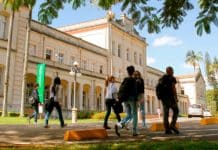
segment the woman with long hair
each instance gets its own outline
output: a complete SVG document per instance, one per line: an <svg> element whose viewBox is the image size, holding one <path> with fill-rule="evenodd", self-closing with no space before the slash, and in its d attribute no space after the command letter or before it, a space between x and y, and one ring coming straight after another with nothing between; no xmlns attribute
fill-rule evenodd
<svg viewBox="0 0 218 150"><path fill-rule="evenodd" d="M50 97L49 101L53 101L52 103L52 107L48 110L47 111L45 117L45 126L43 127L47 128L49 127L48 125L48 121L53 109L53 107L55 107L58 113L60 124L61 127L65 127L67 125L65 124L64 123L62 112L61 106L62 94L62 90L61 81L59 77L56 77L54 80L53 84L50 90Z"/></svg>
<svg viewBox="0 0 218 150"><path fill-rule="evenodd" d="M105 82L105 98L106 110L106 114L104 119L104 123L103 127L106 129L111 129L108 125L108 119L110 115L111 111L111 108L113 108L114 112L116 115L117 120L120 121L121 119L119 114L115 108L116 99L117 89L116 85L115 84L115 78L114 76L111 76L107 77L107 78Z"/></svg>
<svg viewBox="0 0 218 150"><path fill-rule="evenodd" d="M144 81L142 77L141 78L141 73L139 71L135 71L134 74L135 79L136 79L137 95L137 99L139 106L139 110L141 114L142 124L143 127L146 127L145 120L145 108L144 93Z"/></svg>

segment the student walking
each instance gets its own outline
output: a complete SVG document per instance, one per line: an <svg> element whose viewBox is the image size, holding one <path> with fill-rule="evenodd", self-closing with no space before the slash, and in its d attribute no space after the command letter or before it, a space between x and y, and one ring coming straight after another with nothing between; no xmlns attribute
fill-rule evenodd
<svg viewBox="0 0 218 150"><path fill-rule="evenodd" d="M30 121L33 117L34 119L34 123L37 124L38 115L39 111L39 103L40 105L38 90L38 85L39 87L38 83L34 83L33 86L33 90L29 99L30 99L31 103L31 107L33 108L34 112L30 115L28 117L28 121L30 125Z"/></svg>
<svg viewBox="0 0 218 150"><path fill-rule="evenodd" d="M173 131L177 134L179 134L179 132L175 125L176 125L177 120L179 111L177 103L178 101L177 97L176 88L175 86L177 82L175 77L172 75L174 74L173 69L172 67L167 67L166 70L166 74L162 77L159 80L159 82L156 88L156 93L159 100L161 100L163 106L164 116L164 120L165 134L172 134L172 130ZM173 115L171 124L169 124L169 120L168 119L169 115L169 111L170 107L173 111Z"/></svg>
<svg viewBox="0 0 218 150"><path fill-rule="evenodd" d="M64 122L62 114L61 103L60 103L62 99L62 95L63 91L62 90L61 81L59 77L56 77L54 80L54 82L50 90L50 97L49 102L50 100L50 106L45 115L45 123L44 127L47 128L49 128L48 124L49 118L52 112L54 107L55 107L58 113L59 120L60 122L60 126L65 128L66 124L64 124Z"/></svg>
<svg viewBox="0 0 218 150"><path fill-rule="evenodd" d="M106 111L107 109L106 114L104 119L104 123L103 127L106 129L111 129L108 125L108 119L110 115L111 111L111 108L113 108L115 115L116 113L116 117L118 121L118 123L121 119L119 113L116 109L115 106L117 99L116 97L117 93L117 89L115 85L115 78L114 76L110 76L106 79L105 84L105 97Z"/></svg>
<svg viewBox="0 0 218 150"><path fill-rule="evenodd" d="M142 77L141 78L141 73L139 71L135 71L134 73L134 77L136 81L137 95L137 101L139 106L139 110L141 114L142 124L143 127L146 127L145 116L145 108L144 93L144 81Z"/></svg>
<svg viewBox="0 0 218 150"><path fill-rule="evenodd" d="M128 77L125 78L121 84L119 89L118 96L119 100L124 102L125 109L127 114L128 115L115 125L115 133L120 137L119 128L124 128L131 119L133 118L133 125L132 132L133 136L137 136L138 135L137 130L137 125L138 121L137 114L137 95L136 86L136 82L133 76L133 74L135 70L133 66L129 66L127 67Z"/></svg>

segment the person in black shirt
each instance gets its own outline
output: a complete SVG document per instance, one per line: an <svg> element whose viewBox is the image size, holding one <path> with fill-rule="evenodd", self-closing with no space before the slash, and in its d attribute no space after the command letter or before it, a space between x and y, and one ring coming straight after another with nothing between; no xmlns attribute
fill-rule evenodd
<svg viewBox="0 0 218 150"><path fill-rule="evenodd" d="M143 127L146 127L145 120L145 108L144 93L144 81L142 77L141 78L141 73L139 71L135 71L134 73L134 77L136 81L137 97L137 101L139 106L139 110L141 114L142 124Z"/></svg>
<svg viewBox="0 0 218 150"><path fill-rule="evenodd" d="M176 129L176 124L178 116L179 111L177 102L178 102L176 90L176 88L175 86L177 82L175 77L173 76L174 72L172 67L167 67L166 70L166 74L159 80L162 80L164 87L164 94L161 99L163 107L164 115L164 120L165 134L172 134L172 130L173 131L177 134L179 134L179 132L177 128ZM169 111L170 107L173 111L173 115L171 124L169 124L169 120L168 119L169 115Z"/></svg>

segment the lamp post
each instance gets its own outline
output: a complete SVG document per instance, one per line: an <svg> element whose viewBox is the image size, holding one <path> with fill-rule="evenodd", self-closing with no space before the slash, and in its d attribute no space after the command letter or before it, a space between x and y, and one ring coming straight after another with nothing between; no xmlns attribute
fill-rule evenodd
<svg viewBox="0 0 218 150"><path fill-rule="evenodd" d="M77 121L77 115L76 100L76 84L77 80L76 82L77 76L81 76L80 70L79 68L79 64L76 60L73 64L73 66L71 68L70 75L74 76L74 99L72 111L72 123L76 123Z"/></svg>

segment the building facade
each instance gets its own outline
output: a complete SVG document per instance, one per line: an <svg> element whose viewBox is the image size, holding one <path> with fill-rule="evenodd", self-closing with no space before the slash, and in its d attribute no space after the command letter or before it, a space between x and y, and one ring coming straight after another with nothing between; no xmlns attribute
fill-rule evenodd
<svg viewBox="0 0 218 150"><path fill-rule="evenodd" d="M146 110L147 114L157 114L157 110L159 107L160 106L162 110L162 105L158 103L160 102L157 97L155 91L155 89L159 79L165 74L164 72L149 66L147 66L146 69L147 77L145 81L145 94ZM183 114L187 114L187 109L189 105L189 97L183 93L182 94L181 88L181 84L177 77L176 79L177 81L177 82L176 86L178 99L178 104L180 112L178 113Z"/></svg>
<svg viewBox="0 0 218 150"><path fill-rule="evenodd" d="M158 102L155 92L155 87L159 79L164 73L164 72L146 65L146 51L147 45L146 40L139 35L134 28L132 21L123 14L120 19L115 19L113 14L107 14L105 18L100 19L63 27L57 29L41 24L36 21L31 20L31 29L29 45L28 68L26 95L28 96L36 79L36 68L37 64L42 63L46 64L45 91L45 98L49 98L49 88L52 84L53 79L58 75L61 79L63 88L63 99L62 104L65 115L70 117L73 104L74 78L69 73L71 69L73 62L77 61L80 65L82 76L78 77L76 85L76 107L80 110L90 110L101 111L105 110L104 95L105 78L109 75L115 75L117 82L117 86L127 76L126 71L126 67L130 65L135 66L136 70L140 71L145 81L145 102L147 114L157 114ZM11 111L20 111L21 92L24 52L26 28L28 14L28 10L23 8L15 14L10 64L8 110ZM3 9L0 4L0 92L0 105L2 107L5 66L6 58L7 36L10 12ZM177 84L177 92L179 96L179 101L180 113L186 114L189 103L188 97L181 92L181 84Z"/></svg>
<svg viewBox="0 0 218 150"><path fill-rule="evenodd" d="M181 85L182 94L183 93L189 97L190 104L200 104L204 107L206 108L207 107L206 102L206 86L205 81L200 70L201 69L197 69L195 73L191 74L177 76L177 78Z"/></svg>

